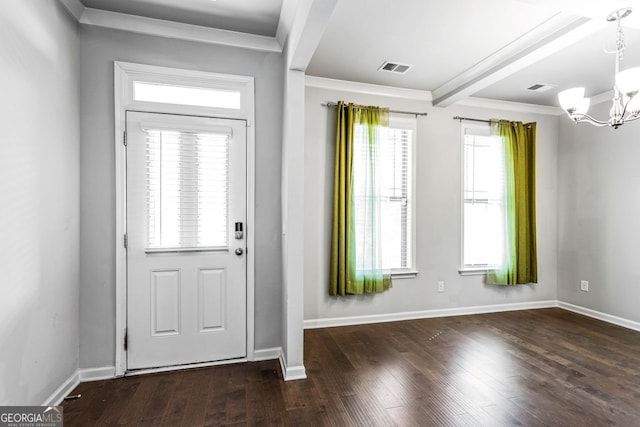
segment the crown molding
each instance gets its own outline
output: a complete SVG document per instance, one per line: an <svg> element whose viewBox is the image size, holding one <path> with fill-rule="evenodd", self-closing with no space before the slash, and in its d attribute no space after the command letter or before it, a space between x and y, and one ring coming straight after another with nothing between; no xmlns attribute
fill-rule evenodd
<svg viewBox="0 0 640 427"><path fill-rule="evenodd" d="M163 20L94 9L85 8L80 20L82 24L90 25L149 35L185 40L244 48L260 51L282 53L282 48L274 37L261 36L206 27Z"/></svg>
<svg viewBox="0 0 640 427"><path fill-rule="evenodd" d="M151 18L95 9L86 7L78 0L59 0L72 16L82 24L131 32L141 34L199 42L243 48L260 51L282 53L282 46L275 37L262 36L207 27Z"/></svg>
<svg viewBox="0 0 640 427"><path fill-rule="evenodd" d="M426 91L393 87L341 80L312 76L305 76L305 86L329 90L343 91L363 94L430 102L432 101L432 95L430 91ZM463 106L539 114L558 116L564 113L562 109L558 107L547 106L532 104L497 100L473 97L468 97L455 103L456 106Z"/></svg>
<svg viewBox="0 0 640 427"><path fill-rule="evenodd" d="M559 107L541 105L498 100L473 97L468 97L453 103L457 106L462 106L482 108L520 112L557 116L564 114L564 111Z"/></svg>
<svg viewBox="0 0 640 427"><path fill-rule="evenodd" d="M614 97L614 90L610 90L590 97L591 101L590 105L596 105L601 103L608 102L612 101Z"/></svg>
<svg viewBox="0 0 640 427"><path fill-rule="evenodd" d="M431 92L419 90L394 87L364 83L312 76L307 75L305 78L305 86L331 90L344 91L364 94L407 99L421 101L431 102L432 99Z"/></svg>

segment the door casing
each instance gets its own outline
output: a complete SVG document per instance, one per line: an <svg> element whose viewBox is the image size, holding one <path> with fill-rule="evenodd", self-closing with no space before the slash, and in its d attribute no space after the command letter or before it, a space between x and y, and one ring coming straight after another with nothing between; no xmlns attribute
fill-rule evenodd
<svg viewBox="0 0 640 427"><path fill-rule="evenodd" d="M125 342L127 320L126 316L127 298L127 255L125 247L126 219L126 170L125 121L126 111L150 112L189 115L214 118L240 119L247 121L247 187L246 191L247 221L246 227L247 285L247 361L255 360L255 293L254 252L255 240L254 228L255 222L255 119L254 78L249 76L239 76L114 61L115 170L116 220L116 296L115 353L115 377L127 374ZM134 81L144 81L167 84L238 90L241 94L241 109L237 110L134 101L132 87ZM166 367L136 373L167 371L185 367ZM217 365L221 362L211 362L191 366Z"/></svg>

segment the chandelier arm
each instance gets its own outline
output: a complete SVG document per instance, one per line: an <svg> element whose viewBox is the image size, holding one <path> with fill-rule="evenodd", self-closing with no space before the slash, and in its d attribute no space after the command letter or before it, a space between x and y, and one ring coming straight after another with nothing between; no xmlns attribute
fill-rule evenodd
<svg viewBox="0 0 640 427"><path fill-rule="evenodd" d="M586 114L574 114L569 116L577 123L583 122L583 121L592 125L599 127L610 126L609 122L606 122L598 120Z"/></svg>
<svg viewBox="0 0 640 427"><path fill-rule="evenodd" d="M629 105L633 99L633 97L630 97L628 101L624 104L622 113L621 114L621 123L619 123L619 125L623 124L626 122L637 120L640 116L640 112L632 113L625 117Z"/></svg>
<svg viewBox="0 0 640 427"><path fill-rule="evenodd" d="M636 120L640 119L640 113L634 113L636 114L632 114L625 118L624 117L624 122L627 122Z"/></svg>

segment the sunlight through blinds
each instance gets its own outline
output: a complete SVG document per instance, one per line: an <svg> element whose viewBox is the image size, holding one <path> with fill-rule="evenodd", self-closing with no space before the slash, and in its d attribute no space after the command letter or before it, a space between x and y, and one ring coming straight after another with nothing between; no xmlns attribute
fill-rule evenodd
<svg viewBox="0 0 640 427"><path fill-rule="evenodd" d="M365 154L371 150L366 141L364 126L356 125L354 129L354 141L353 168L355 224L364 229L366 221L370 221L364 213L369 200L359 190L368 187L374 188L374 194L368 197L378 197L380 201L380 212L376 213L379 223L377 227L381 234L382 243L381 247L383 268L397 269L410 267L412 261L411 222L412 201L410 196L412 192L411 183L411 150L413 133L411 129L384 127L379 128L380 144L370 158ZM370 240L374 236L362 235L356 243L365 250L373 246ZM364 182L368 178L374 182Z"/></svg>
<svg viewBox="0 0 640 427"><path fill-rule="evenodd" d="M148 237L147 244L149 249L169 249L173 248L188 249L208 248L217 249L227 248L228 242L228 222L229 146L231 131L216 133L208 133L145 129L146 136Z"/></svg>

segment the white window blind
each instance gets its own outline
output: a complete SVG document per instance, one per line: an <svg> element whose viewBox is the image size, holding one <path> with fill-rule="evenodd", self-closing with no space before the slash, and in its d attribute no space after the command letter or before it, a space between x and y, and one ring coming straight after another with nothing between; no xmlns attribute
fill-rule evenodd
<svg viewBox="0 0 640 427"><path fill-rule="evenodd" d="M505 209L505 163L503 143L501 137L489 135L488 129L482 130L467 127L464 134L464 183L463 196L464 202L463 221L463 267L469 268L488 267L500 265L503 259L505 237L504 233Z"/></svg>
<svg viewBox="0 0 640 427"><path fill-rule="evenodd" d="M383 183L383 200L387 201L383 206L383 222L385 226L385 232L383 250L383 258L387 268L409 268L411 264L411 232L410 228L411 220L411 201L412 188L410 164L412 129L390 128L383 129L382 159Z"/></svg>
<svg viewBox="0 0 640 427"><path fill-rule="evenodd" d="M208 133L185 131L151 129L146 131L148 235L147 245L149 249L219 249L226 248L228 244L228 165L230 132Z"/></svg>
<svg viewBox="0 0 640 427"><path fill-rule="evenodd" d="M382 235L382 260L384 269L408 269L412 267L412 206L413 202L412 197L413 192L412 153L414 130L409 128L393 127L381 128L380 150L376 153L378 157L375 162L376 172L376 179L380 180L379 185L381 202L380 222L380 228ZM366 164L362 154L366 149L362 126L356 126L354 134L354 141L356 145L354 152L354 180L362 179L357 170L372 166ZM356 223L363 220L356 215ZM367 245L366 239L358 244ZM358 195L354 194L356 203L358 203Z"/></svg>

